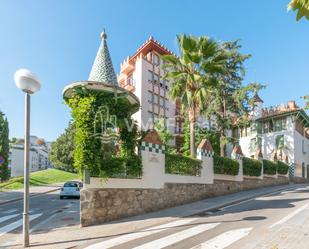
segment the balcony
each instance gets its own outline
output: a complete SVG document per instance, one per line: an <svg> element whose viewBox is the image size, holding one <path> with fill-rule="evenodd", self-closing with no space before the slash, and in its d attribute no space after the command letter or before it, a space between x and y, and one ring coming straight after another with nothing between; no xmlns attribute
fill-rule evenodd
<svg viewBox="0 0 309 249"><path fill-rule="evenodd" d="M131 92L134 92L135 90L135 85L136 87L135 80L132 78L126 78L119 82L121 87Z"/></svg>
<svg viewBox="0 0 309 249"><path fill-rule="evenodd" d="M121 63L121 67L120 74L127 74L133 71L134 69L134 64L131 62L129 56L127 59L122 62L124 63Z"/></svg>

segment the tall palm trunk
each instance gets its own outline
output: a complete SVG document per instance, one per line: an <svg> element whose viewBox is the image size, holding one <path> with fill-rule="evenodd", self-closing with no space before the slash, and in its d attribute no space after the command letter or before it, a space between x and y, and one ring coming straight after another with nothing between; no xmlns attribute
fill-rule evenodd
<svg viewBox="0 0 309 249"><path fill-rule="evenodd" d="M190 154L192 158L195 158L196 154L195 143L195 128L196 116L196 112L195 107L191 107L193 108L190 108L189 113L190 132Z"/></svg>

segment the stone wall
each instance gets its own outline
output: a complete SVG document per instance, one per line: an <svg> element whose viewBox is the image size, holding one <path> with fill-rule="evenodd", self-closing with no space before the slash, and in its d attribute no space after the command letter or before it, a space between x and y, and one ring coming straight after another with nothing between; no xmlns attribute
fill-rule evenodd
<svg viewBox="0 0 309 249"><path fill-rule="evenodd" d="M309 183L309 179L308 178L304 178L295 176L291 177L290 176L290 181L294 183Z"/></svg>
<svg viewBox="0 0 309 249"><path fill-rule="evenodd" d="M258 179L246 178L241 182L220 180L215 180L214 184L176 183L165 183L164 188L160 189L144 189L104 188L97 188L85 189L81 191L81 226L86 226L98 224L122 218L166 208L183 204L211 197L223 195L244 190L273 185L285 184L289 184L289 178L280 176L276 179L266 177L262 180Z"/></svg>

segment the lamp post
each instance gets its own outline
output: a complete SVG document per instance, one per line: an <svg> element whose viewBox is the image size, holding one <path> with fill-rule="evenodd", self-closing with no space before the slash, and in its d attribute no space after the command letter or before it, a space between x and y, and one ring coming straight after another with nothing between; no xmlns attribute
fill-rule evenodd
<svg viewBox="0 0 309 249"><path fill-rule="evenodd" d="M23 223L23 241L24 247L29 247L29 167L30 133L30 95L40 90L41 85L37 77L30 71L26 69L21 69L16 71L14 75L14 79L16 86L24 92L25 92L25 128L24 151L24 200Z"/></svg>

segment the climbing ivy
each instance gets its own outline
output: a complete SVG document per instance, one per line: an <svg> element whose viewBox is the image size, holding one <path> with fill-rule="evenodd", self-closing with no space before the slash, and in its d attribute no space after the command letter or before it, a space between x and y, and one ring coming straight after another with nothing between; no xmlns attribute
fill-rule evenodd
<svg viewBox="0 0 309 249"><path fill-rule="evenodd" d="M111 177L118 173L123 173L123 161L127 172L137 175L141 173L141 165L140 160L136 159L136 165L131 164L132 158L136 158L135 151L137 143L138 133L137 126L130 117L138 107L129 104L127 99L117 96L113 93L109 93L89 90L82 88L78 88L74 90L74 94L70 99L66 99L66 102L72 111L72 117L74 121L76 129L75 135L74 166L81 174L85 170L89 170L91 175L100 175L104 177ZM115 138L107 143L103 142L104 139L108 139L113 136ZM133 173L131 168L136 169L137 173L133 170ZM109 134L108 138L105 137L105 134Z"/></svg>

